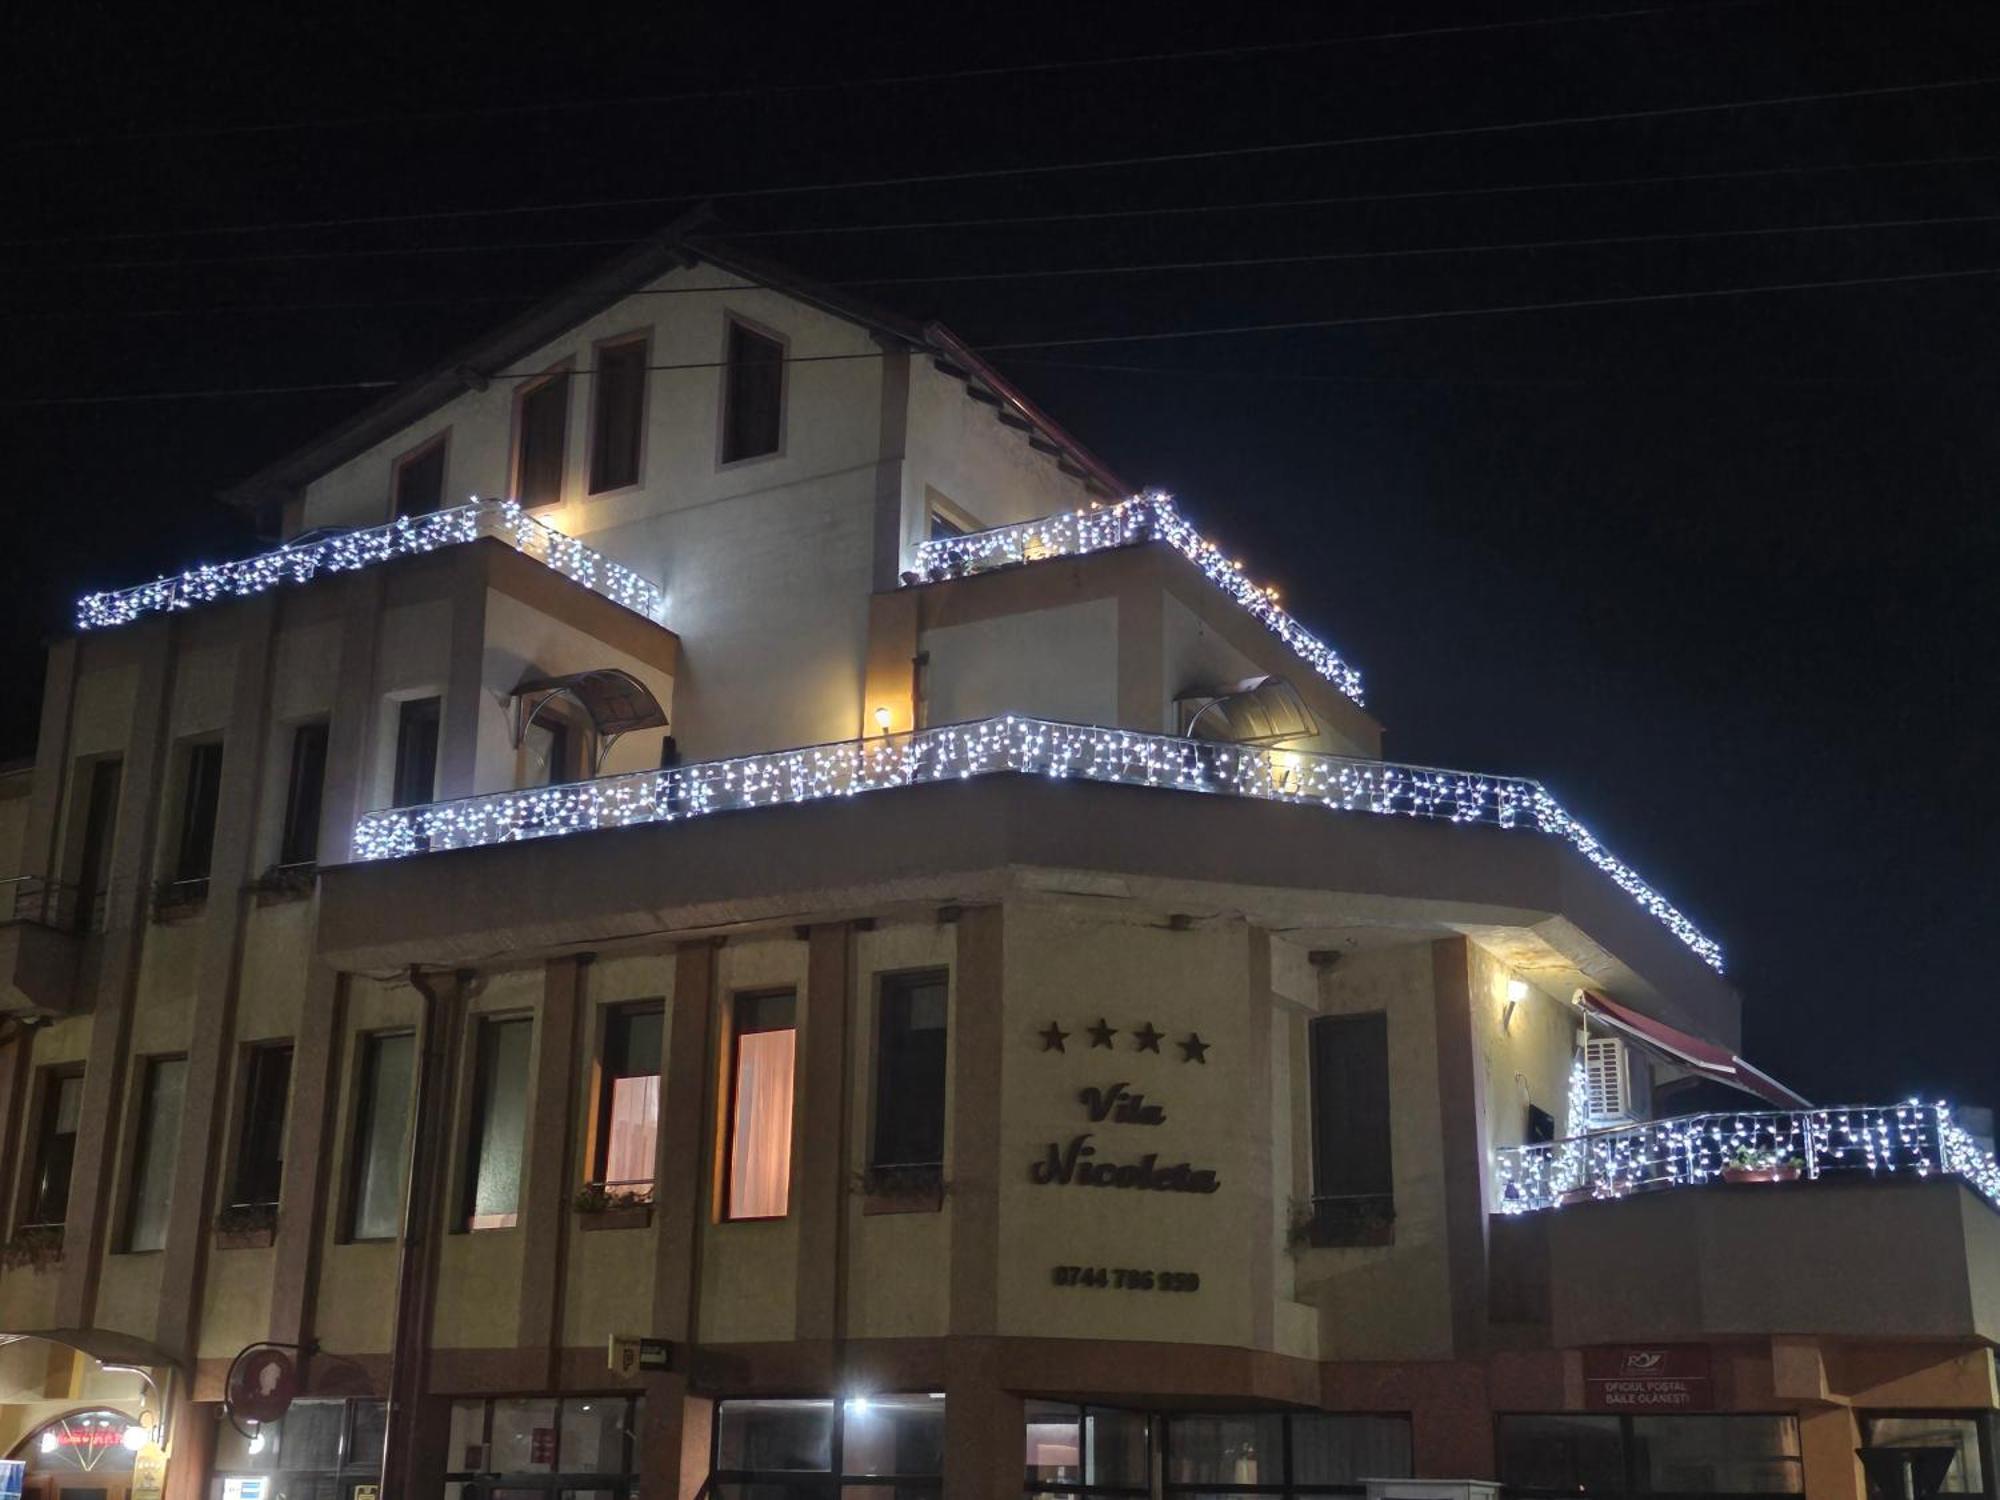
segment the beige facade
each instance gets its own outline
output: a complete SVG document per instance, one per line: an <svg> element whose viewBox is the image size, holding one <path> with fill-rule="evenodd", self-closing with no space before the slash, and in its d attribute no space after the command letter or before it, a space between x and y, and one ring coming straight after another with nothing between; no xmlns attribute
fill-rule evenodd
<svg viewBox="0 0 2000 1500"><path fill-rule="evenodd" d="M1661 1087L1689 1080L1670 1039L1735 1048L1739 1002L1670 907L1531 802L1497 817L1437 797L1445 776L1382 763L1380 727L1280 618L1167 532L999 567L926 572L932 529L1008 526L1108 499L1106 471L939 330L903 327L677 241L457 376L441 376L246 492L299 532L389 521L400 458L445 435L445 503L518 487L522 393L551 370L572 371L559 491L535 518L663 588L657 620L501 540L465 538L68 636L52 647L35 766L0 777L0 842L13 918L0 927L0 1198L8 1239L0 1308L0 1450L25 1459L32 1489L143 1491L161 1459L168 1496L468 1495L468 1486L617 1494L884 1482L960 1495L1355 1491L1363 1468L1562 1490L1525 1470L1568 1442L1625 1453L1626 1477L1585 1491L1862 1493L1852 1449L1892 1418L1987 1428L2000 1256L1992 1208L1958 1177L1690 1187L1522 1214L1497 1163L1581 1130L1575 1070L1598 995L1669 1038L1620 1056ZM1653 1421L1594 1404L1599 1353L1656 1347L1700 1351L1673 1483L1633 1481ZM636 333L649 351L637 483L592 495L596 351ZM722 462L730 318L782 343L787 363L774 452ZM1005 762L914 772L1013 716L1117 747L1118 759L1044 775ZM264 1344L296 1359L303 1403L262 1436L223 1410L232 1363ZM1184 739L1190 711L1272 678L1305 719L1274 740ZM564 775L534 695L586 673L616 674L629 732L569 688ZM1139 1435L1124 1478L1065 1446L1069 1420ZM75 1480L90 1412L152 1449ZM357 839L357 822L395 802L417 804L393 859ZM663 1340L669 1369L619 1368L607 1348ZM642 1127L643 1170L618 1176L616 1131ZM834 1433L817 1457L779 1448L818 1422ZM1369 792L1306 796L1302 767ZM797 779L831 765L875 767L853 783Z"/></svg>

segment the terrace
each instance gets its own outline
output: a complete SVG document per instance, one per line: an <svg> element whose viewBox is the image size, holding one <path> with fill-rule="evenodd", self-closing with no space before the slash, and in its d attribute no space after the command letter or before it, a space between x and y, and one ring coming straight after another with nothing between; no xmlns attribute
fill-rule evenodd
<svg viewBox="0 0 2000 1500"><path fill-rule="evenodd" d="M1722 969L1721 948L1604 846L1536 781L1056 722L1011 714L978 721L811 747L367 813L355 826L355 858L376 860L810 802L999 774L1028 774L1315 807L1324 812L1474 824L1566 842L1715 970Z"/></svg>
<svg viewBox="0 0 2000 1500"><path fill-rule="evenodd" d="M1830 1178L1959 1177L1991 1205L2000 1207L2000 1163L1957 1123L1948 1104L1901 1103L1801 1110L1712 1113L1657 1120L1546 1142L1495 1152L1496 1209L1513 1215L1717 1183L1790 1183Z"/></svg>
<svg viewBox="0 0 2000 1500"><path fill-rule="evenodd" d="M659 587L581 543L528 516L515 501L477 500L422 516L400 517L386 525L319 536L239 561L201 566L175 576L118 591L89 594L77 601L76 625L81 632L121 626L154 614L179 612L228 599L254 596L283 585L304 584L324 574L350 572L487 538L497 540L598 594L659 624L664 621L664 593Z"/></svg>

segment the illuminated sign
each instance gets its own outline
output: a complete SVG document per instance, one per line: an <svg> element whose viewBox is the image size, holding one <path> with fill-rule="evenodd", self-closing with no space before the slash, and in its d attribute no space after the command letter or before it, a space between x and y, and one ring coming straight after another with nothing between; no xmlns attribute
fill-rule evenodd
<svg viewBox="0 0 2000 1500"><path fill-rule="evenodd" d="M223 1500L267 1500L267 1490L268 1480L266 1476L232 1476L223 1479Z"/></svg>

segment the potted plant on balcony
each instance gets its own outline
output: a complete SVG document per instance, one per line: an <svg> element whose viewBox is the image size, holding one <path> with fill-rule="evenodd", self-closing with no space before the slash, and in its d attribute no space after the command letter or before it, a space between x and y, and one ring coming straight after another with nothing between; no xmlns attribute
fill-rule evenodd
<svg viewBox="0 0 2000 1500"><path fill-rule="evenodd" d="M650 1185L632 1186L592 1182L581 1187L572 1203L583 1230L601 1230L648 1227L652 1219L652 1190Z"/></svg>
<svg viewBox="0 0 2000 1500"><path fill-rule="evenodd" d="M63 1255L64 1227L61 1223L24 1226L0 1246L0 1269L38 1271L60 1263Z"/></svg>
<svg viewBox="0 0 2000 1500"><path fill-rule="evenodd" d="M1776 1147L1756 1145L1748 1142L1737 1142L1723 1150L1721 1171L1724 1181L1732 1183L1759 1183L1797 1181L1803 1170L1804 1162L1801 1157L1787 1154Z"/></svg>

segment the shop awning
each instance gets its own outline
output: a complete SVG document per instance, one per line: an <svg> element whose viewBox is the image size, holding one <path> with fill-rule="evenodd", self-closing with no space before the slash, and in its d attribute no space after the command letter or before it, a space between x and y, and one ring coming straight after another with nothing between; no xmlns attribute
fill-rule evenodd
<svg viewBox="0 0 2000 1500"><path fill-rule="evenodd" d="M155 1344L128 1334L98 1328L34 1328L17 1330L0 1330L0 1338L41 1340L75 1349L103 1364L181 1370L181 1363Z"/></svg>
<svg viewBox="0 0 2000 1500"><path fill-rule="evenodd" d="M1587 1015L1658 1055L1701 1076L1731 1085L1784 1109L1809 1109L1809 1101L1721 1046L1676 1029L1593 991L1581 990L1578 996Z"/></svg>
<svg viewBox="0 0 2000 1500"><path fill-rule="evenodd" d="M614 667L522 682L513 690L516 699L534 699L538 702L560 695L569 697L583 708L599 735L614 736L636 730L665 726L667 715L650 690L632 674Z"/></svg>

